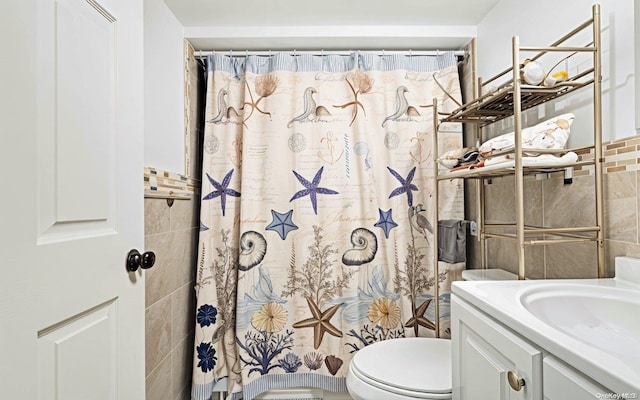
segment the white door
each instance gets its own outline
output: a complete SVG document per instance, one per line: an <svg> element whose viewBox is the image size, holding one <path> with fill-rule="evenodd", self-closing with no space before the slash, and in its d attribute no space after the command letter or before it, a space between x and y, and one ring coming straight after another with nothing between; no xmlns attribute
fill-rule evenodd
<svg viewBox="0 0 640 400"><path fill-rule="evenodd" d="M100 400L105 399L140 400L144 399L144 273L125 271L126 253L132 248L143 250L143 231L142 0L0 0L0 228L0 399L15 400Z"/></svg>

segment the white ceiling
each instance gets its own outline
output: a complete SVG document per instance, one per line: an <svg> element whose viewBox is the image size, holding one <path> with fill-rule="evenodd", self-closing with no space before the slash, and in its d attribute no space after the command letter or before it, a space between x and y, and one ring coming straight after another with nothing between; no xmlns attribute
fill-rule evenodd
<svg viewBox="0 0 640 400"><path fill-rule="evenodd" d="M197 49L248 49L307 48L318 49L371 48L436 49L459 48L475 36L476 26L499 0L324 0L313 2L302 0L244 0L237 2L214 0L163 0L185 28L185 34Z"/></svg>
<svg viewBox="0 0 640 400"><path fill-rule="evenodd" d="M164 0L184 27L203 26L268 26L333 25L476 25L499 0L323 0L315 2L300 0L244 0L237 2L214 0Z"/></svg>

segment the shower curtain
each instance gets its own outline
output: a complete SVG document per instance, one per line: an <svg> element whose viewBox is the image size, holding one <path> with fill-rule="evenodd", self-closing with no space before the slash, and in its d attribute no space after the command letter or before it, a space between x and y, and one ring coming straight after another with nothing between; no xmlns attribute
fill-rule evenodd
<svg viewBox="0 0 640 400"><path fill-rule="evenodd" d="M278 54L239 58L215 53L208 57L200 235L196 283L197 298L192 399L209 399L215 382L227 377L229 398L250 400L266 390L306 386L331 391L346 391L345 378L349 361L358 350L377 341L408 336L434 336L434 285L440 288L441 337L448 336L450 265L441 263L437 278L433 266L433 196L432 101L436 97L440 111L451 111L461 99L456 56L449 52L438 56L382 55L357 52L347 55ZM462 183L457 180L440 183L440 218L463 219ZM438 139L442 151L461 147L461 128L454 124L444 127Z"/></svg>

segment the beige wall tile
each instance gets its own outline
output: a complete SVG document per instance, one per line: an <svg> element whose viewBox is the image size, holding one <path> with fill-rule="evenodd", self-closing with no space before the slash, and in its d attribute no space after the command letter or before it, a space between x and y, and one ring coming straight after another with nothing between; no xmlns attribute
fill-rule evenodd
<svg viewBox="0 0 640 400"><path fill-rule="evenodd" d="M146 379L146 400L173 400L172 379L172 372L171 357L166 357L162 362Z"/></svg>
<svg viewBox="0 0 640 400"><path fill-rule="evenodd" d="M511 179L493 179L491 184L484 186L485 194L485 216L486 220L495 221L511 222L515 221L515 188Z"/></svg>
<svg viewBox="0 0 640 400"><path fill-rule="evenodd" d="M197 262L198 242L199 229L192 228L182 231L182 237L184 241L183 246L183 258L177 273L177 281L178 287L195 280L196 266Z"/></svg>
<svg viewBox="0 0 640 400"><path fill-rule="evenodd" d="M146 379L146 391L147 389L146 398L148 400L173 400L173 391L171 387L171 357L167 357Z"/></svg>
<svg viewBox="0 0 640 400"><path fill-rule="evenodd" d="M619 172L621 173L606 174L604 178L604 198L605 220L605 238L620 241L633 242L637 242L638 235L637 228L637 183L636 172Z"/></svg>
<svg viewBox="0 0 640 400"><path fill-rule="evenodd" d="M575 243L573 244L556 244L548 246L545 252L546 279L570 279L597 278L597 261L596 247L595 243Z"/></svg>
<svg viewBox="0 0 640 400"><path fill-rule="evenodd" d="M197 257L197 246L198 230L191 228L147 237L145 245L147 250L153 250L156 254L156 266L146 271L146 301L147 307L180 287L193 280L195 275L195 261Z"/></svg>
<svg viewBox="0 0 640 400"><path fill-rule="evenodd" d="M527 246L525 249L525 277L528 279L543 279L546 277L545 254L545 247L541 246Z"/></svg>
<svg viewBox="0 0 640 400"><path fill-rule="evenodd" d="M195 324L195 292L193 282L188 283L170 294L171 302L172 339L171 342L172 347L176 347L190 335L192 334Z"/></svg>
<svg viewBox="0 0 640 400"><path fill-rule="evenodd" d="M595 189L593 177L574 177L572 184L564 184L562 179L551 179L543 181L544 200L544 211L545 215L544 220L545 226L556 227L568 227L591 226L595 223Z"/></svg>
<svg viewBox="0 0 640 400"><path fill-rule="evenodd" d="M197 196L194 200L176 200L170 209L170 230L179 230L197 227L199 227L199 199Z"/></svg>
<svg viewBox="0 0 640 400"><path fill-rule="evenodd" d="M489 243L487 254L488 268L500 268L518 275L517 256L517 247L516 242L508 240L492 239ZM543 279L545 275L544 252L544 248L540 246L527 246L525 249L525 276L529 279Z"/></svg>
<svg viewBox="0 0 640 400"><path fill-rule="evenodd" d="M156 264L152 268L145 271L146 277L146 285L145 299L147 307L162 299L179 287L177 280L177 274L178 266L184 258L175 240L178 235L174 232L168 232L164 233L145 237L145 249L148 251L154 251L156 255Z"/></svg>
<svg viewBox="0 0 640 400"><path fill-rule="evenodd" d="M543 224L544 211L542 202L543 196L542 181L532 181L528 182L525 182L524 189L524 201L525 223L526 225L539 226Z"/></svg>
<svg viewBox="0 0 640 400"><path fill-rule="evenodd" d="M476 194L478 181L474 180L467 180L464 182L465 204L465 218L469 220L478 221L479 219L477 208ZM481 265L481 254L480 243L477 237L468 236L466 243L467 247L467 260L466 264L467 268L479 268Z"/></svg>
<svg viewBox="0 0 640 400"><path fill-rule="evenodd" d="M190 396L184 397L184 392L189 393L191 387L193 351L194 351L193 341L193 337L189 337L184 339L175 346L171 354L172 371L172 377L173 399L184 399L188 400Z"/></svg>
<svg viewBox="0 0 640 400"><path fill-rule="evenodd" d="M171 329L172 324L171 317L171 302L169 297L166 297L146 309L145 316L145 334L146 340L145 345L146 373L147 375L158 366L163 359L168 356L171 350Z"/></svg>
<svg viewBox="0 0 640 400"><path fill-rule="evenodd" d="M515 222L515 216L516 212L515 207L516 200L515 185L513 177L509 177L504 179L494 180L494 183L485 186L485 215L488 220L507 222ZM527 180L524 185L524 200L525 224L532 225L538 225L542 224L543 215L542 202L542 182L533 180Z"/></svg>
<svg viewBox="0 0 640 400"><path fill-rule="evenodd" d="M145 214L145 235L152 235L167 232L170 230L170 209L167 204L166 200L162 199L149 198L145 198L144 204Z"/></svg>
<svg viewBox="0 0 640 400"><path fill-rule="evenodd" d="M489 268L498 268L506 270L513 273L517 273L516 257L517 259L516 251L517 249L515 243L510 241L497 239L491 239L488 241L487 252L487 260Z"/></svg>

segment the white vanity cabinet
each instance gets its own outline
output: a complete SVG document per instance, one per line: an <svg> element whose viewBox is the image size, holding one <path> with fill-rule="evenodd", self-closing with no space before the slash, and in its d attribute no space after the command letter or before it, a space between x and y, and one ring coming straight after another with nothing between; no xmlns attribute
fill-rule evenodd
<svg viewBox="0 0 640 400"><path fill-rule="evenodd" d="M542 375L543 353L538 349L463 300L452 295L451 311L452 337L453 398L459 400L542 400Z"/></svg>
<svg viewBox="0 0 640 400"><path fill-rule="evenodd" d="M547 400L640 399L640 339L637 312L640 306L640 259L628 257L615 257L615 278L588 279L454 281L451 286L452 387L454 400L542 399ZM520 378L525 385L518 385Z"/></svg>
<svg viewBox="0 0 640 400"><path fill-rule="evenodd" d="M578 400L603 399L612 392L519 335L458 296L451 295L453 394L453 400Z"/></svg>
<svg viewBox="0 0 640 400"><path fill-rule="evenodd" d="M546 356L543 361L544 400L560 400L577 399L581 400L602 399L611 392L579 372L552 356ZM628 399L635 398L631 394Z"/></svg>

